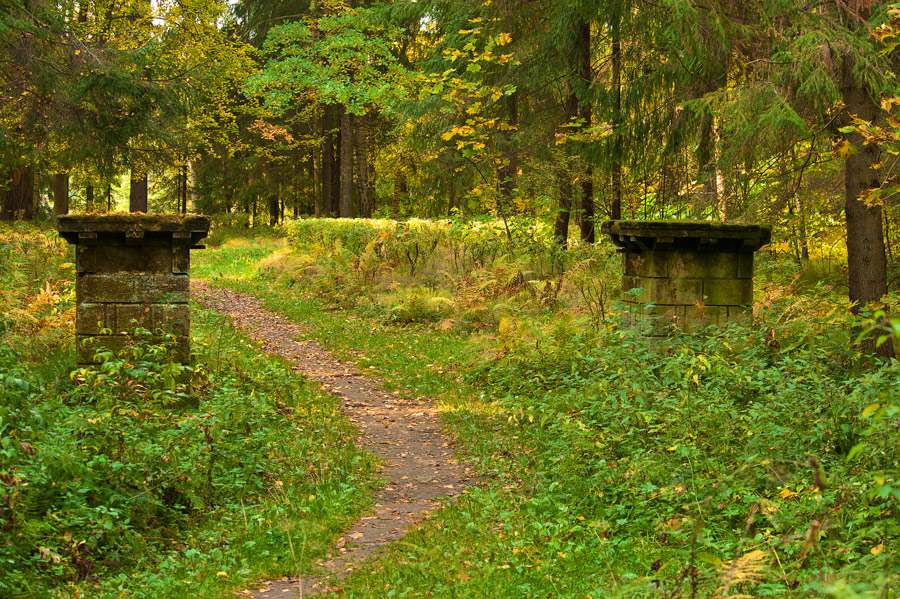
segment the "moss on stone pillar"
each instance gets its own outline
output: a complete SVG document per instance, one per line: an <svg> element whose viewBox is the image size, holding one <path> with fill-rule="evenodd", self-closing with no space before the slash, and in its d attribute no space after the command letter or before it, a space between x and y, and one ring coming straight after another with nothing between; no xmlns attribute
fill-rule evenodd
<svg viewBox="0 0 900 599"><path fill-rule="evenodd" d="M209 231L209 218L205 216L130 214L68 215L58 217L58 228L62 237L76 246L76 342L79 363L92 363L96 351L103 349L119 352L133 344L148 341L155 344L167 338L172 344L174 362L188 363L190 359L189 273L190 251ZM148 339L137 334L147 331Z"/></svg>
<svg viewBox="0 0 900 599"><path fill-rule="evenodd" d="M646 334L653 336L665 335L674 328L689 330L707 325L749 320L753 291L752 280L754 252L771 240L770 227L686 221L605 221L600 230L610 236L623 255L623 302L627 308L626 325L644 328Z"/></svg>

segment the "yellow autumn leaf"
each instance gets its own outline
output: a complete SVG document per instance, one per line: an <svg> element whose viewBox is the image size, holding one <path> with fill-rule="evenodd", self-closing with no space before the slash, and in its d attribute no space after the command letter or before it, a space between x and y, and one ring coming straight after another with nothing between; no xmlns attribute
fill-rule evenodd
<svg viewBox="0 0 900 599"><path fill-rule="evenodd" d="M879 403L873 403L865 408L862 413L862 418L866 418L871 415L875 412L881 407Z"/></svg>
<svg viewBox="0 0 900 599"><path fill-rule="evenodd" d="M784 488L779 494L783 499L787 499L793 496L797 495L798 494L794 492L787 488Z"/></svg>
<svg viewBox="0 0 900 599"><path fill-rule="evenodd" d="M834 144L833 149L833 154L837 157L844 159L846 159L854 155L859 151L847 140L842 140Z"/></svg>
<svg viewBox="0 0 900 599"><path fill-rule="evenodd" d="M227 572L223 571L220 571L216 573L216 576L219 578L228 578L228 576Z"/></svg>
<svg viewBox="0 0 900 599"><path fill-rule="evenodd" d="M884 202L881 196L881 191L880 187L875 189L867 189L862 191L859 196L859 201L863 202L867 208L870 208L878 206L882 206Z"/></svg>
<svg viewBox="0 0 900 599"><path fill-rule="evenodd" d="M876 555L880 554L883 550L884 548L883 543L880 543L880 544L872 548L870 551L871 554Z"/></svg>
<svg viewBox="0 0 900 599"><path fill-rule="evenodd" d="M496 42L497 45L505 45L511 42L512 38L509 33L504 32L499 35Z"/></svg>

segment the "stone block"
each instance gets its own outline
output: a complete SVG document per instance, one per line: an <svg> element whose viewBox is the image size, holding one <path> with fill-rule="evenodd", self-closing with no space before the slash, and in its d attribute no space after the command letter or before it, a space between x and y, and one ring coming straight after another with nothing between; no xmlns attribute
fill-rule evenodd
<svg viewBox="0 0 900 599"><path fill-rule="evenodd" d="M732 253L702 252L672 252L669 264L669 277L676 278L721 279L733 279L738 277L738 254Z"/></svg>
<svg viewBox="0 0 900 599"><path fill-rule="evenodd" d="M748 306L739 307L729 306L727 309L729 321L738 323L744 325L749 325L752 321L752 307Z"/></svg>
<svg viewBox="0 0 900 599"><path fill-rule="evenodd" d="M140 328L148 331L153 332L153 323L150 304L135 304L115 304L116 319L115 334L133 334L136 329Z"/></svg>
<svg viewBox="0 0 900 599"><path fill-rule="evenodd" d="M629 253L623 254L624 272L626 276L633 276L651 278L664 278L668 277L668 264L669 252L648 250L640 253Z"/></svg>
<svg viewBox="0 0 900 599"><path fill-rule="evenodd" d="M110 330L115 328L115 311L113 305L102 303L81 303L76 306L76 333L83 334L99 334L102 330L106 329Z"/></svg>
<svg viewBox="0 0 900 599"><path fill-rule="evenodd" d="M738 270L737 277L740 279L753 279L754 259L754 254L747 252L742 253L736 254L738 262Z"/></svg>
<svg viewBox="0 0 900 599"><path fill-rule="evenodd" d="M188 274L190 269L190 250L188 246L173 246L172 249L171 272L177 274Z"/></svg>
<svg viewBox="0 0 900 599"><path fill-rule="evenodd" d="M78 274L76 281L76 295L79 301L91 303L187 303L189 294L189 279L187 275L147 275L135 273L101 273L96 274Z"/></svg>
<svg viewBox="0 0 900 599"><path fill-rule="evenodd" d="M139 328L147 330L154 334L165 333L171 333L188 336L190 327L190 319L189 306L185 304L119 304L115 306L116 312L116 323L115 332L121 334L132 334Z"/></svg>
<svg viewBox="0 0 900 599"><path fill-rule="evenodd" d="M94 363L94 357L96 352L101 349L112 351L118 357L126 348L139 344L158 344L163 342L160 337L136 339L128 335L88 335L76 334L76 349L78 357L80 363ZM182 363L188 363L190 358L190 349L189 336L174 336L170 343L171 360Z"/></svg>
<svg viewBox="0 0 900 599"><path fill-rule="evenodd" d="M735 279L731 280L721 279L705 279L703 285L703 293L704 303L708 306L744 306L752 304L752 280L748 279Z"/></svg>
<svg viewBox="0 0 900 599"><path fill-rule="evenodd" d="M154 273L167 274L173 272L173 248L160 246L79 246L76 255L76 268L79 273L115 273L119 272L142 273Z"/></svg>
<svg viewBox="0 0 900 599"><path fill-rule="evenodd" d="M190 335L190 309L188 304L154 304L151 311L154 332L160 331L164 333L172 333L185 336Z"/></svg>
<svg viewBox="0 0 900 599"><path fill-rule="evenodd" d="M679 305L692 304L702 300L704 282L700 279L676 279L654 278L638 278L634 279L632 288L642 288L644 292L634 297L634 302L662 305Z"/></svg>

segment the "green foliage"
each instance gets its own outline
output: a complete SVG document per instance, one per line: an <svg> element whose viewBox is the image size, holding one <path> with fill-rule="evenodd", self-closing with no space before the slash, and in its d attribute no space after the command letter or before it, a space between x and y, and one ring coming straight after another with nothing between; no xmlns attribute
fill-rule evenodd
<svg viewBox="0 0 900 599"><path fill-rule="evenodd" d="M399 32L384 29L375 23L372 9L345 9L326 15L316 20L304 21L300 20L273 28L269 33L263 51L270 59L263 71L247 81L247 89L250 94L264 94L266 105L277 115L293 108L298 100L343 105L353 114L365 114L369 106L382 106L402 93L405 72L391 52L390 45Z"/></svg>
<svg viewBox="0 0 900 599"><path fill-rule="evenodd" d="M15 272L24 297L17 311L4 312L5 329L0 332L0 529L6 541L0 545L0 595L12 597L86 596L97 597L218 597L258 576L280 576L306 568L330 546L331 538L363 509L374 462L349 444L350 425L340 417L336 400L295 373L290 365L262 354L254 343L230 329L221 317L193 307L193 361L190 367L167 361L168 347L142 342L118 353L99 352L97 366L76 369L72 363L71 295L54 302L59 318L38 328L34 344L20 341L47 309L24 292L40 294L52 287L65 253L53 236L19 227L5 229L0 248L15 242ZM50 326L67 341L64 353L47 346Z"/></svg>
<svg viewBox="0 0 900 599"><path fill-rule="evenodd" d="M337 302L343 287L324 295L308 274L273 281L269 270L247 267L242 276L222 282L265 296L271 307L308 322L321 341L384 373L391 386L441 396L460 445L493 481L486 488L472 490L394 547L380 565L355 573L343 588L347 597L562 596L624 597L749 595L763 597L877 597L897 594L898 482L898 363L874 370L854 351L857 326L832 288L803 284L794 261L763 260L758 279L759 298L754 326L731 326L652 342L618 328L615 317L594 328L564 297L540 311L511 310L515 305L504 299L505 315L473 337L421 319L389 320L361 301L357 310L322 311L320 301ZM421 306L440 294L413 287L395 292L402 305ZM601 256L586 254L566 266L566 278L601 261ZM235 255L210 255L203 261L232 262Z"/></svg>

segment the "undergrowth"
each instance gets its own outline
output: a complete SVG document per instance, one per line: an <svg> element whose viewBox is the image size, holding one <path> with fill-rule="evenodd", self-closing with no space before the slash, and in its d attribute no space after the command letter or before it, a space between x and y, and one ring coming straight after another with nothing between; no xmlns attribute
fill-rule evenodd
<svg viewBox="0 0 900 599"><path fill-rule="evenodd" d="M340 416L336 400L292 371L289 364L260 353L256 345L232 330L221 316L193 307L193 361L188 367L168 360L168 346L140 342L119 354L99 352L94 367L77 367L73 362L73 299L68 250L50 233L28 228L0 230L0 246L9 250L2 272L4 295L0 358L0 597L220 597L258 577L277 577L305 570L331 547L331 539L366 506L373 465L371 457L354 449L350 425Z"/></svg>
<svg viewBox="0 0 900 599"><path fill-rule="evenodd" d="M525 272L534 255L512 253L506 261L499 254L487 268L453 275L450 287L423 283L431 270L453 272L446 254L435 253L418 279L387 260L377 278L365 285L354 279L353 264L338 248L299 247L294 253L270 244L267 258L239 263L240 249L203 255L199 273L215 273L219 284L263 296L272 308L309 323L325 343L383 374L389 383L412 393L442 397L460 444L496 483L470 492L391 550L390 557L348 579L341 596L350 597L842 597L893 597L900 593L900 515L898 363L877 365L860 356L855 342L865 327L851 316L832 283L804 282L795 268L764 256L758 279L755 321L652 342L619 327L613 300L598 318L565 283L582 260L571 257L537 286L550 288L561 277L563 290L548 301L507 283L506 273ZM467 288L490 318L465 327ZM396 306L409 304L420 286L418 318L397 318ZM436 311L421 298L445 297L447 309ZM457 282L481 279L478 290ZM380 292L391 295L388 300L372 301Z"/></svg>

